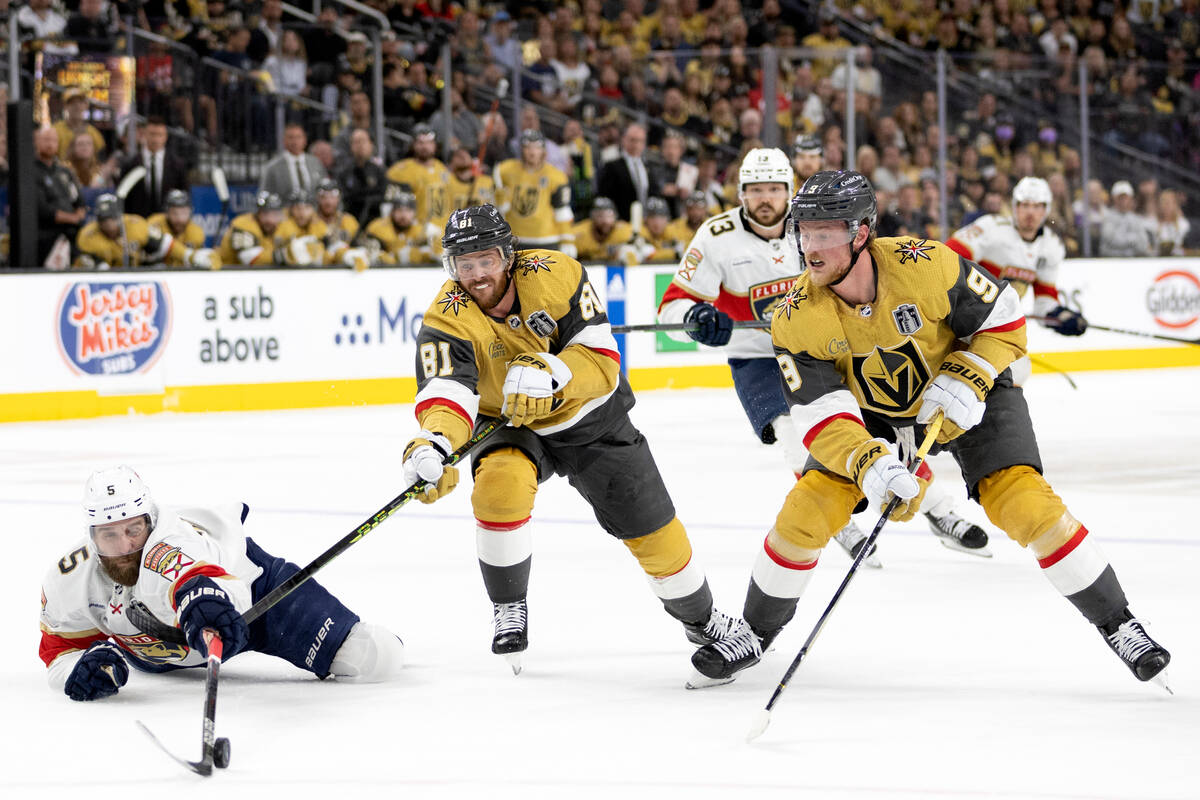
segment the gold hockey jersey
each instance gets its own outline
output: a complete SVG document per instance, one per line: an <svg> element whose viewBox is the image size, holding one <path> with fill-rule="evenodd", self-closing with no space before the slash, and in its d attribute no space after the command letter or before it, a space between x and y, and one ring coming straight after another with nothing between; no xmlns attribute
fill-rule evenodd
<svg viewBox="0 0 1200 800"><path fill-rule="evenodd" d="M661 236L655 237L647 226L643 225L640 235L640 239L646 246L647 255L643 255L641 260L645 263L673 263L678 261L682 255L683 248L691 239L692 232L688 233L687 238L679 238L677 230L673 230L672 223L668 223Z"/></svg>
<svg viewBox="0 0 1200 800"><path fill-rule="evenodd" d="M448 218L453 209L448 208L448 196L447 191L451 173L439 159L432 159L425 166L413 158L407 158L393 164L387 171L386 176L389 182L409 184L416 196L416 218L419 223Z"/></svg>
<svg viewBox="0 0 1200 800"><path fill-rule="evenodd" d="M266 266L275 265L277 261L273 237L267 237L263 232L254 213L249 211L234 218L223 237L218 251L221 263L230 265L251 266Z"/></svg>
<svg viewBox="0 0 1200 800"><path fill-rule="evenodd" d="M286 264L297 266L316 266L329 264L329 246L334 243L328 227L324 221L314 215L307 225L301 226L290 214L285 217L276 230L274 237L276 248L280 250ZM310 237L315 241L310 241L302 257L298 257L290 243L302 237Z"/></svg>
<svg viewBox="0 0 1200 800"><path fill-rule="evenodd" d="M146 219L138 215L125 214L123 219L124 229L124 239L112 239L102 232L97 221L88 222L77 235L78 256L74 266L85 268L95 268L105 265L114 268L125 266L125 251L128 250L128 266L135 267L162 264L170 257L179 259L181 265L186 248L158 227L149 226Z"/></svg>
<svg viewBox="0 0 1200 800"><path fill-rule="evenodd" d="M634 239L633 230L629 222L618 220L607 236L600 238L591 219L575 224L572 229L577 250L577 258L581 261L600 261L609 263L623 261L622 247L631 244Z"/></svg>
<svg viewBox="0 0 1200 800"><path fill-rule="evenodd" d="M804 272L774 309L771 332L776 356L793 416L811 454L826 467L848 477L845 460L858 445L871 438L860 417L864 411L894 420L897 425L912 424L925 390L950 351L966 349L986 360L998 374L1026 352L1026 328L1018 294L1007 284L943 244L922 239L882 237L868 247L876 268L876 299L871 303L851 307L829 288L811 286L809 273Z"/></svg>
<svg viewBox="0 0 1200 800"><path fill-rule="evenodd" d="M404 265L428 264L437 262L440 251L440 239L437 240L439 247L435 248L431 234L432 227L416 222L404 229L397 229L389 215L372 220L364 230L363 245L367 251L368 261L372 264Z"/></svg>
<svg viewBox="0 0 1200 800"><path fill-rule="evenodd" d="M555 410L529 427L538 434L568 441L589 428L612 420L609 411L625 412L632 404L632 394L620 376L620 356L605 312L579 262L553 250L521 250L512 273L517 299L512 311L503 320L487 316L456 281L446 281L426 313L417 340L416 372L419 390L416 399L416 414L423 428L445 434L456 448L469 437L476 415L499 416L503 406L503 384L510 360L522 353L546 352L559 356L572 370L572 378L556 396Z"/></svg>
<svg viewBox="0 0 1200 800"><path fill-rule="evenodd" d="M473 180L463 181L452 173L447 184L448 206L444 217L433 221L444 229L446 220L453 211L469 207L496 203L495 181L490 175L480 175Z"/></svg>
<svg viewBox="0 0 1200 800"><path fill-rule="evenodd" d="M573 213L571 209L571 195L568 180L562 171L546 162L534 171L527 170L520 159L515 158L499 162L494 171L495 190L500 209L523 245L535 246L552 246L572 240Z"/></svg>
<svg viewBox="0 0 1200 800"><path fill-rule="evenodd" d="M151 227L171 234L174 239L189 248L196 249L204 247L206 238L202 227L193 220L189 220L181 236L175 235L168 226L165 213L159 212L147 217L147 224Z"/></svg>

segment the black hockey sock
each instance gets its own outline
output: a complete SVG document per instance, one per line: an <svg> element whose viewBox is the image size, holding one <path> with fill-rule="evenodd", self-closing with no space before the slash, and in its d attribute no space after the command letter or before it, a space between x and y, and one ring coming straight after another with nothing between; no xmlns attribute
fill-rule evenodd
<svg viewBox="0 0 1200 800"><path fill-rule="evenodd" d="M703 625L708 621L713 609L713 598L706 579L701 587L692 593L679 598L668 599L661 598L664 608L669 615L684 623Z"/></svg>
<svg viewBox="0 0 1200 800"><path fill-rule="evenodd" d="M799 598L782 598L769 595L762 591L752 578L749 585L744 606L743 617L760 637L773 636L792 619L795 613Z"/></svg>
<svg viewBox="0 0 1200 800"><path fill-rule="evenodd" d="M479 562L486 590L490 600L494 603L511 603L525 599L527 595L532 556L517 564L503 567L491 565L481 561Z"/></svg>
<svg viewBox="0 0 1200 800"><path fill-rule="evenodd" d="M1092 624L1099 626L1111 621L1125 610L1128 604L1126 597L1111 565L1108 565L1096 580L1084 589L1066 597Z"/></svg>

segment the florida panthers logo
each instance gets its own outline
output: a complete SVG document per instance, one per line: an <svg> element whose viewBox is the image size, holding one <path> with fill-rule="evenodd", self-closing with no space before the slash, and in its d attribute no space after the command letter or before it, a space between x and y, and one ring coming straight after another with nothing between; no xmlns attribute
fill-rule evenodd
<svg viewBox="0 0 1200 800"><path fill-rule="evenodd" d="M909 239L901 243L895 251L900 257L899 263L903 266L909 259L915 264L919 259L932 260L927 254L927 252L934 249L934 245L926 245L926 239L916 240Z"/></svg>
<svg viewBox="0 0 1200 800"><path fill-rule="evenodd" d="M864 407L893 415L907 415L919 399L929 379L929 370L918 347L913 339L908 338L897 347L888 348L878 347L864 355L852 355L852 388Z"/></svg>
<svg viewBox="0 0 1200 800"><path fill-rule="evenodd" d="M469 301L467 293L461 289L453 289L446 292L444 296L436 302L441 304L443 313L453 313L457 316L460 309L467 307Z"/></svg>

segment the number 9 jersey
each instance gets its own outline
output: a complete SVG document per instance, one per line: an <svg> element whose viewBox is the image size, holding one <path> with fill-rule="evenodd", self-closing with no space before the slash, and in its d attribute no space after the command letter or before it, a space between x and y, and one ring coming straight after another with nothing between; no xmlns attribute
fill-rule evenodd
<svg viewBox="0 0 1200 800"><path fill-rule="evenodd" d="M776 303L789 290L801 271L799 252L788 236L766 239L751 231L743 210L739 207L707 219L699 228L687 248L675 274L660 303L658 318L661 323L680 323L687 312L695 303L707 301L736 321L769 320ZM735 329L725 350L728 358L772 358L774 354L769 333L766 329ZM683 334L669 335L681 341L691 341ZM784 231L791 226L785 221Z"/></svg>

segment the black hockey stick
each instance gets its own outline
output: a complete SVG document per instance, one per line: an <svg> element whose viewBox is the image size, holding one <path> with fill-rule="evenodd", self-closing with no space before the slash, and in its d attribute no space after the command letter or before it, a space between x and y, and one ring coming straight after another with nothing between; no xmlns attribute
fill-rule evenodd
<svg viewBox="0 0 1200 800"><path fill-rule="evenodd" d="M657 332L698 330L700 326L694 323L656 323L625 325L611 325L611 332L615 334L638 332ZM733 329L769 329L771 325L771 320L734 320Z"/></svg>
<svg viewBox="0 0 1200 800"><path fill-rule="evenodd" d="M401 507L423 492L428 483L419 479L368 519L329 548L306 566L278 585L246 611L243 617L248 625L253 622L342 553L377 527ZM180 629L162 622L138 600L130 602L127 614L129 619L144 632L165 642L184 644L186 639ZM507 424L508 419L501 417L491 421L443 460L443 466L453 466L462 460L474 449Z"/></svg>
<svg viewBox="0 0 1200 800"><path fill-rule="evenodd" d="M1191 339L1148 332L1111 327L1093 323L1089 321L1087 327L1091 329L1166 341L1200 346L1200 338ZM1028 318L1043 323L1052 323L1057 322L1056 318L1032 316Z"/></svg>
<svg viewBox="0 0 1200 800"><path fill-rule="evenodd" d="M182 766L201 776L211 776L214 765L219 768L226 768L230 762L231 746L228 738L216 738L215 733L215 717L219 672L223 648L222 640L212 628L206 628L203 633L208 650L206 666L205 699L202 738L202 753L200 761L190 761L173 754L139 719L135 724L165 753Z"/></svg>
<svg viewBox="0 0 1200 800"><path fill-rule="evenodd" d="M821 632L828 618L856 573L858 568L872 550L876 540L889 517L899 504L900 498L895 495L885 508L873 531L859 549L846 575L798 653L789 666L764 708L756 718L747 737L747 741L752 741L763 733L769 725L771 712L798 667ZM924 460L935 441L942 424L943 417L940 411L927 427L926 435L913 461L909 466L909 471L915 473Z"/></svg>

